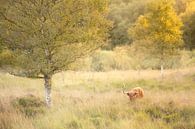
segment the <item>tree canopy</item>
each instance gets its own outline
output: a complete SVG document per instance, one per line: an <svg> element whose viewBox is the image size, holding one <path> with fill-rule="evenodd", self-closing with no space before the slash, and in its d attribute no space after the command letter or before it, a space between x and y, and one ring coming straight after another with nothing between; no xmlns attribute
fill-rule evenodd
<svg viewBox="0 0 195 129"><path fill-rule="evenodd" d="M157 2L153 2L148 5L148 12L145 14L139 17L134 26L129 28L129 35L134 38L133 39L134 41L141 40L147 40L152 42L146 42L145 46L150 46L150 49L148 49L149 52L158 57L161 61L162 66L165 60L165 59L174 54L175 50L182 45L182 30L181 32L182 23L180 19L177 15L173 7L172 2L165 0L160 0Z"/></svg>
<svg viewBox="0 0 195 129"><path fill-rule="evenodd" d="M130 44L132 43L133 39L134 38L129 35L128 34L128 28L134 24L140 16L146 14L149 9L148 9L147 5L152 2L154 3L158 3L160 1L148 0L112 0L110 3L110 11L108 17L109 19L113 21L113 29L109 32L110 34L110 40L111 48L112 48L119 45ZM194 0L172 0L171 3L172 3L172 7L174 10L177 16L180 17L184 15L182 14L188 14L189 16L189 8L193 8L194 7L193 4ZM188 28L188 25L184 22L189 23L188 20L187 22L185 17L183 21L184 23L184 27L183 25L184 31ZM186 39L184 43L189 44L189 43ZM190 38L184 37L185 38L189 39ZM191 32L191 30L188 31ZM183 35L186 36L186 35L187 34ZM191 37L193 36L188 36Z"/></svg>
<svg viewBox="0 0 195 129"><path fill-rule="evenodd" d="M53 74L59 71L64 69L68 69L69 65L75 61L79 58L87 54L103 45L105 41L107 35L106 33L110 25L109 21L105 19L107 12L107 2L100 0L87 0L89 1L81 0L32 0L18 0L16 1L11 1L7 7L5 12L1 12L1 17L2 17L0 26L1 26L3 33L1 33L1 36L8 47L13 51L15 55L18 60L17 65L24 70L31 76L43 75L48 74Z"/></svg>
<svg viewBox="0 0 195 129"><path fill-rule="evenodd" d="M9 50L10 50L14 53L15 63L15 68L19 69L20 73L22 70L22 75L29 77L34 77L36 78L41 76L45 78L45 86L50 88L48 92L50 92L51 83L51 79L52 75L63 70L68 70L70 66L74 62L104 45L108 36L107 32L111 26L111 22L106 19L108 11L108 2L104 0L8 0L8 5L0 12L1 20L0 18L1 35L3 42Z"/></svg>

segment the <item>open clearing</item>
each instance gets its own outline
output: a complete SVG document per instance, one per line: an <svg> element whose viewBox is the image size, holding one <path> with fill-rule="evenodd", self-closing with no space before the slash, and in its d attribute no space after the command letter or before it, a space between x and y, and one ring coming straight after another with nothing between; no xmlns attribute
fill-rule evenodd
<svg viewBox="0 0 195 129"><path fill-rule="evenodd" d="M100 72L75 72L71 71L60 73L54 76L53 81L52 94L53 104L51 109L47 109L43 106L43 113L40 113L27 115L18 108L14 107L12 103L16 98L20 98L31 94L32 95L40 98L40 100L44 100L44 90L43 81L41 80L22 78L3 73L0 74L0 129L70 129L147 129L195 129L195 68L191 68L189 69L169 70L165 71L165 76L163 80L160 79L160 71L152 70L141 71L140 73L136 71L122 71ZM134 102L129 102L128 97L122 93L122 88L125 84L125 89L129 89L138 86L142 87L145 91L145 98ZM35 109L25 110L28 113L41 108L35 105Z"/></svg>

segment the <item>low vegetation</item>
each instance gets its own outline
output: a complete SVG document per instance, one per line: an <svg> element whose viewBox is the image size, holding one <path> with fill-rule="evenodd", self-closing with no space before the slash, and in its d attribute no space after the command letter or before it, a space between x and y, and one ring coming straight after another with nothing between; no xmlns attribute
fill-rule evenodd
<svg viewBox="0 0 195 129"><path fill-rule="evenodd" d="M132 70L155 69L160 69L160 60L154 56L152 55L147 55L146 53L142 53L143 51L142 49L137 52L138 50L135 51L134 49L139 49L138 46L132 45L133 46L128 47L130 46L117 47L112 51L103 50L95 52L93 55L79 61L79 64L82 64L77 66L78 62L74 63L76 64L72 66L72 69L76 70L89 71L102 71L123 70ZM195 66L195 51L189 51L183 50L178 55L172 56L169 60L168 58L164 64L164 68L167 69L177 69L182 68L191 67ZM143 40L142 44L146 43Z"/></svg>
<svg viewBox="0 0 195 129"><path fill-rule="evenodd" d="M33 95L28 95L23 97L17 98L15 100L14 99L12 103L14 107L18 109L27 116L30 117L32 117L42 113L44 113L44 109L43 109L45 104L44 103L43 101L42 101L38 98Z"/></svg>
<svg viewBox="0 0 195 129"><path fill-rule="evenodd" d="M195 97L194 76L195 68L190 69L168 70L167 69L164 80L159 79L159 71L154 70L148 71L150 70L143 71L139 74L135 71L122 71L100 72L75 72L71 71L58 74L54 76L53 83L54 84L53 91L53 100L52 108L48 109L42 105L42 100L44 100L44 96L42 96L42 85L43 81L21 78L1 73L0 88L0 103L0 129L82 129L119 129L123 128L134 129L155 129L159 128L164 129L195 129L195 120ZM121 91L124 84L126 89L131 89L132 87L139 86L145 90L145 96L144 98L134 102L129 102L128 96L124 95ZM149 72L151 76L147 76Z"/></svg>
<svg viewBox="0 0 195 129"><path fill-rule="evenodd" d="M195 0L0 0L0 129L195 129L195 41ZM135 87L139 87L144 89L144 97L135 101L130 101L128 97L123 90L127 91Z"/></svg>

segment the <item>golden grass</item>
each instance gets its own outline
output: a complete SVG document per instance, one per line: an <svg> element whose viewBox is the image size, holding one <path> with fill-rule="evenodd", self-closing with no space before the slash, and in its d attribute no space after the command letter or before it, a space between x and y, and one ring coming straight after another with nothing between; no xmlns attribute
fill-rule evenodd
<svg viewBox="0 0 195 129"><path fill-rule="evenodd" d="M159 78L160 76L160 71L158 70L141 70L140 73L138 71L132 70L123 71L119 71L115 70L117 71L101 72L80 72L82 71L76 72L74 71L62 72L54 76L54 85L75 85L79 84L83 82L96 81L100 81L106 83L106 82L119 81L124 81L128 80L132 81L142 79L150 79ZM164 72L165 76L173 75L172 77L176 78L176 79L186 74L193 73L195 72L195 67L191 68L181 69L169 70L165 70Z"/></svg>
<svg viewBox="0 0 195 129"><path fill-rule="evenodd" d="M165 70L165 77L163 81L159 79L160 72L155 70L141 71L141 75L136 72L138 71L122 71L100 72L76 72L70 71L57 74L53 77L53 81L52 94L53 104L51 109L46 109L46 113L38 115L32 118L27 117L11 105L11 101L17 97L21 97L27 94L32 94L39 97L44 101L44 92L43 81L39 80L16 77L6 74L0 73L0 129L126 129L195 129L195 82L194 78L195 68L189 68L191 69L169 70ZM127 89L136 86L140 86L145 89L145 98L134 102L129 102L128 97L123 94L122 91L123 83L125 84Z"/></svg>

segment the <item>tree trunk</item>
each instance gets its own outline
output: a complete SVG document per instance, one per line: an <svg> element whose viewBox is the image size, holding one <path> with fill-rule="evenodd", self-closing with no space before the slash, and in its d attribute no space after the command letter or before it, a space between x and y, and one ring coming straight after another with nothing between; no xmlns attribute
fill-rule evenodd
<svg viewBox="0 0 195 129"><path fill-rule="evenodd" d="M136 68L138 76L140 79L141 71L141 67L138 67Z"/></svg>
<svg viewBox="0 0 195 129"><path fill-rule="evenodd" d="M45 86L45 101L47 106L50 107L51 107L51 89L52 81L51 83L52 77L48 75L46 75L44 76Z"/></svg>
<svg viewBox="0 0 195 129"><path fill-rule="evenodd" d="M162 64L161 67L161 72L160 76L161 74L161 79L163 79L164 75L164 68Z"/></svg>

